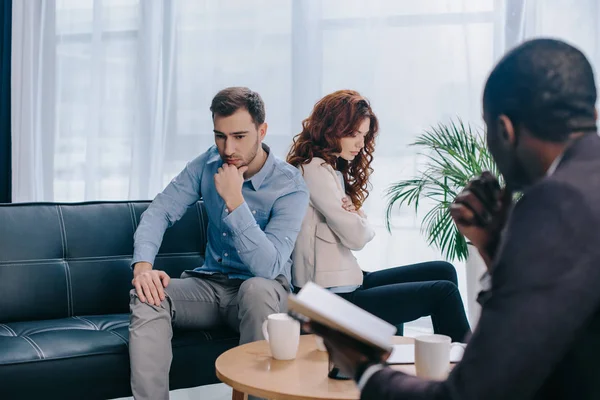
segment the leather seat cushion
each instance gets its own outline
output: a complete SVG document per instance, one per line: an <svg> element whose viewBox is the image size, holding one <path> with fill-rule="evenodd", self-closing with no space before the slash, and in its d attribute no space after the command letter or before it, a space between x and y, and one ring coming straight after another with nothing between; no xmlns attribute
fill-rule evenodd
<svg viewBox="0 0 600 400"><path fill-rule="evenodd" d="M64 396L75 398L82 395L86 398L104 398L115 397L128 390L129 380L128 332L129 314L113 314L109 315L79 316L52 320L15 322L0 324L0 380L3 392L21 396L25 396L24 387L31 391L27 394L32 396L43 395L46 389L57 393L56 381L65 388ZM171 371L171 388L194 386L193 382L215 382L214 360L224 351L237 345L239 338L236 333L226 328L207 331L175 331L172 343L174 356ZM88 379L106 382L106 392L98 391L90 394L85 384ZM31 384L35 376L35 387Z"/></svg>

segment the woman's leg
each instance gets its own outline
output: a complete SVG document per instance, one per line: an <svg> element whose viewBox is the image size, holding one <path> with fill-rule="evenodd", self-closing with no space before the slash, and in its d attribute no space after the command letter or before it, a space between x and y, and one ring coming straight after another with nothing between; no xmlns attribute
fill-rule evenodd
<svg viewBox="0 0 600 400"><path fill-rule="evenodd" d="M361 308L385 320L393 325L397 325L418 319L424 316L431 316L435 333L449 335L453 341L463 341L470 330L460 294L456 285L448 280L431 281L390 284L367 289L362 288L350 293L339 294L344 298L350 301Z"/></svg>
<svg viewBox="0 0 600 400"><path fill-rule="evenodd" d="M392 268L374 272L369 272L364 275L363 287L367 289L384 285L399 283L446 280L458 285L456 271L453 265L447 262L441 261L434 261Z"/></svg>

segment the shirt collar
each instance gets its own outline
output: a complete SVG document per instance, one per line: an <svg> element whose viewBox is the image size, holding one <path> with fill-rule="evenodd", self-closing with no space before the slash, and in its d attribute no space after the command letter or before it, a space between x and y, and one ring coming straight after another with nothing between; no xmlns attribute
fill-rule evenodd
<svg viewBox="0 0 600 400"><path fill-rule="evenodd" d="M546 173L546 176L550 176L554 174L554 173L558 167L563 158L565 153L563 152L557 156L552 163L548 169Z"/></svg>
<svg viewBox="0 0 600 400"><path fill-rule="evenodd" d="M569 141L563 150L554 160L546 172L546 176L550 176L553 175L561 163L566 157L570 158L575 150L571 151L572 148L576 148L583 145L579 144L583 141L582 139L589 137L594 137L590 134L586 134L570 139ZM593 134L597 136L597 132ZM567 153L569 156L567 157Z"/></svg>
<svg viewBox="0 0 600 400"><path fill-rule="evenodd" d="M267 158L264 164L260 170L256 174L246 181L250 181L253 186L254 190L258 190L271 170L274 164L275 160L273 155L269 146L263 143L262 146L263 150L267 152Z"/></svg>

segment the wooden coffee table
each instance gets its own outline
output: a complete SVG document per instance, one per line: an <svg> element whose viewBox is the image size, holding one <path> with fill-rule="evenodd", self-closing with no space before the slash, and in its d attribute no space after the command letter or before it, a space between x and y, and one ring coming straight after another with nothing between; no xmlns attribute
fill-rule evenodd
<svg viewBox="0 0 600 400"><path fill-rule="evenodd" d="M317 349L314 335L301 335L297 357L293 361L281 361L273 359L267 341L259 341L236 347L222 354L216 361L216 368L217 376L220 380L233 388L233 400L241 400L248 394L274 400L359 400L360 394L355 383L349 380L336 380L328 378L328 354ZM393 368L415 375L414 365L401 365ZM412 343L414 339L398 336L394 338L394 344Z"/></svg>

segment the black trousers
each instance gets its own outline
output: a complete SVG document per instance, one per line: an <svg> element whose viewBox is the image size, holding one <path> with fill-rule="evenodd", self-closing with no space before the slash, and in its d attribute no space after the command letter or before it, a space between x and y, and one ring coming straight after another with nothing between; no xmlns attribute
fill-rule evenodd
<svg viewBox="0 0 600 400"><path fill-rule="evenodd" d="M470 329L460 294L457 285L457 278L455 269L451 263L435 261L393 268L375 272L365 273L363 285L355 291L348 293L340 293L339 295L352 303L394 325L398 325L415 320L424 316L431 316L435 333L447 335L451 337L453 341L464 341Z"/></svg>

